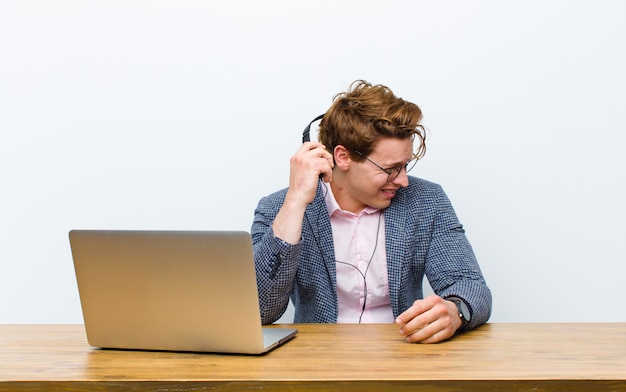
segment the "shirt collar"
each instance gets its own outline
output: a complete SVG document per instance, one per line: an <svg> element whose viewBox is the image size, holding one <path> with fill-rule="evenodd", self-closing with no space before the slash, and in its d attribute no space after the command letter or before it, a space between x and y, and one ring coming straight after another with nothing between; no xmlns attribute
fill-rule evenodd
<svg viewBox="0 0 626 392"><path fill-rule="evenodd" d="M345 215L358 216L366 214L372 214L377 213L381 210L368 206L366 206L358 215L353 213L349 211L342 210L338 204L332 191L332 188L329 183L322 183L322 186L325 188L324 193L325 191L324 197L328 213L332 217L336 213L340 213Z"/></svg>

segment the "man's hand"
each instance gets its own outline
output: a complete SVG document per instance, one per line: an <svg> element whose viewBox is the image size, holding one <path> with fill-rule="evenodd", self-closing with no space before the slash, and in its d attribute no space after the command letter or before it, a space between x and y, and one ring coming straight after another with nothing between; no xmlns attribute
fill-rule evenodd
<svg viewBox="0 0 626 392"><path fill-rule="evenodd" d="M320 142L304 142L290 160L289 196L302 202L305 206L312 202L317 191L319 178L322 174L325 182L330 182L332 178L333 157Z"/></svg>
<svg viewBox="0 0 626 392"><path fill-rule="evenodd" d="M327 151L323 145L317 142L304 142L290 160L290 172L289 187L283 205L279 211L272 225L275 236L293 245L300 241L303 219L306 208L313 200L316 194L321 174L324 181L330 182L332 178L333 156Z"/></svg>
<svg viewBox="0 0 626 392"><path fill-rule="evenodd" d="M435 295L432 295L422 300L416 300L411 307L397 317L395 321L397 325L401 325L400 334L406 337L407 342L418 343L436 343L447 339L454 335L456 331L461 325L461 320L458 314L457 306L452 302Z"/></svg>

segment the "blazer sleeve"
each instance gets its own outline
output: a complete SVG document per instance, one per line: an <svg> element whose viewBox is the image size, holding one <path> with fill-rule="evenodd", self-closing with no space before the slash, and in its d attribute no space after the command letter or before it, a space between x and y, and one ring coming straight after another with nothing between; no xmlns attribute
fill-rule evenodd
<svg viewBox="0 0 626 392"><path fill-rule="evenodd" d="M465 230L459 221L450 201L442 188L438 186L435 198L434 218L432 222L431 240L429 245L425 273L435 293L441 297L456 296L464 300L470 308L471 314L471 321L466 329L471 329L486 322L489 318L491 313L492 299L491 293L484 279L473 250L465 234Z"/></svg>
<svg viewBox="0 0 626 392"><path fill-rule="evenodd" d="M280 318L288 307L290 293L293 286L298 265L298 261L301 250L301 243L293 245L276 238L272 229L272 223L284 200L285 190L283 190L260 200L255 211L251 232L259 298L261 320L263 324L271 324Z"/></svg>

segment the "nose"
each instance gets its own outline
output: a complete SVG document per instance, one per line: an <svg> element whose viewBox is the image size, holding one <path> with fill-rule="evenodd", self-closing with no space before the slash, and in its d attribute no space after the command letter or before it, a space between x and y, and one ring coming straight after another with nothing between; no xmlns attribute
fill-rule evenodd
<svg viewBox="0 0 626 392"><path fill-rule="evenodd" d="M408 187L408 183L409 183L408 179L408 175L406 169L407 168L403 168L398 174L396 178L395 179L391 181L394 185L397 185L403 188L404 188Z"/></svg>

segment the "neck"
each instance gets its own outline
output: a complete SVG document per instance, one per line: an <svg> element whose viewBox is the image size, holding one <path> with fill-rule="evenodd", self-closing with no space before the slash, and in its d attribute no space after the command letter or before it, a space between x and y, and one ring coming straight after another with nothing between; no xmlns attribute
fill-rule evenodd
<svg viewBox="0 0 626 392"><path fill-rule="evenodd" d="M353 198L349 196L349 190L333 177L333 181L331 181L330 186L335 199L337 203L342 210L351 212L357 215L363 211L367 206L361 203L355 202Z"/></svg>

